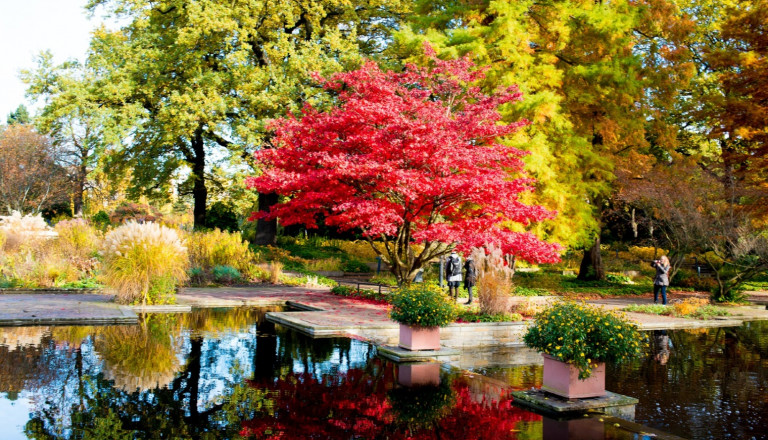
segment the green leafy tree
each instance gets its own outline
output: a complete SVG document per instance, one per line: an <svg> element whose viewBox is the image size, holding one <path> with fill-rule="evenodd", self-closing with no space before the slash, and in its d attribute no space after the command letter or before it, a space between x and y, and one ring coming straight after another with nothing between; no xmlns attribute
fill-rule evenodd
<svg viewBox="0 0 768 440"><path fill-rule="evenodd" d="M8 114L7 121L7 125L22 124L29 124L33 121L26 107L22 103L17 109Z"/></svg>
<svg viewBox="0 0 768 440"><path fill-rule="evenodd" d="M53 55L49 52L44 52L39 57L36 69L22 72L22 78L28 84L27 95L43 101L44 105L42 112L36 120L36 126L41 132L48 133L59 152L59 161L68 171L73 187L72 202L75 214L82 214L87 191L93 187L91 176L93 172L103 167L111 152L117 151L128 134L129 125L115 115L111 109L102 106L94 99L101 84L95 81L97 73L90 65L72 61L56 66L52 62Z"/></svg>
<svg viewBox="0 0 768 440"><path fill-rule="evenodd" d="M653 135L657 146L669 141L667 124L659 115L673 92L671 81L661 84L659 78L668 78L671 70L680 79L679 66L667 61L674 53L656 36L679 32L673 22L652 20L669 14L670 2L599 2L578 0L551 2L531 1L516 2L490 1L419 1L409 27L398 33L392 54L402 56L413 55L420 41L428 38L445 58L472 53L476 62L487 67L486 87L491 89L501 85L518 84L525 97L523 101L506 109L505 121L527 118L533 122L511 141L517 146L531 151L528 165L539 186L531 197L559 214L556 220L542 223L535 231L540 235L566 243L573 247L586 247L580 277L603 277L599 246L602 210L613 189L614 168L617 161L632 161L632 154L647 154L651 144L648 139Z"/></svg>
<svg viewBox="0 0 768 440"><path fill-rule="evenodd" d="M183 166L190 171L195 226L205 226L208 191L206 172L212 163L230 158L247 161L255 149L270 147L271 136L265 125L267 120L299 108L306 102L314 103L318 89L308 80L311 72L330 73L359 65L361 53L380 51L387 39L386 30L404 9L400 1L291 0L283 2L237 0L226 4L213 0L190 1L184 0L91 0L87 6L90 12L102 7L128 24L116 31L100 29L93 34L89 62L100 75L95 81L95 101L136 121L133 139L122 152L121 163L132 168L133 192L150 195L172 179ZM276 202L276 196L262 198L262 202Z"/></svg>

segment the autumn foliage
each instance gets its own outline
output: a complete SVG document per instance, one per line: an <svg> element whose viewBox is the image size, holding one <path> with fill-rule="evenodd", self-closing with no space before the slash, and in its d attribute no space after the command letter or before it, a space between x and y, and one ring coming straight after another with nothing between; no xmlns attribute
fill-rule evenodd
<svg viewBox="0 0 768 440"><path fill-rule="evenodd" d="M521 193L532 190L532 180L525 176L521 158L527 153L504 144L498 139L516 131L525 121L502 125L497 107L521 99L515 86L488 95L471 85L484 75L468 58L445 61L436 58L429 46L430 67L407 65L403 72L383 71L371 61L355 71L333 75L328 79L317 77L329 94L336 95L337 107L324 112L307 104L300 117L292 116L273 122L278 148L258 151L255 158L263 170L263 175L249 179L249 185L262 193L274 192L290 197L267 212L256 213L253 218L280 218L283 225L298 224L315 227L320 216L328 226L361 232L365 238L384 240L387 245L385 255L399 280L406 280L428 260L446 253L455 243L462 250L494 243L508 253L531 262L556 262L560 246L543 242L520 227L554 215L541 207L526 205L520 201ZM415 243L424 244L417 254L410 245Z"/></svg>

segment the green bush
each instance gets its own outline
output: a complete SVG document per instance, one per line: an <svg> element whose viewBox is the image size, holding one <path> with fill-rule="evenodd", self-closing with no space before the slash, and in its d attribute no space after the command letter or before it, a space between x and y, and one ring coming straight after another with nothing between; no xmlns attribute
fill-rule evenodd
<svg viewBox="0 0 768 440"><path fill-rule="evenodd" d="M578 368L580 380L589 377L594 367L600 362L620 364L642 354L645 347L645 337L638 331L637 326L618 314L598 307L570 302L559 302L535 315L535 325L530 327L524 337L524 341L527 346L561 361L572 364Z"/></svg>
<svg viewBox="0 0 768 440"><path fill-rule="evenodd" d="M611 282L609 283L624 284L628 284L632 283L632 280L627 276L619 274L608 273L607 275L606 273L606 281Z"/></svg>
<svg viewBox="0 0 768 440"><path fill-rule="evenodd" d="M665 305L659 304L632 304L622 309L623 310L629 312L645 313L649 314L662 315L668 315L672 313L672 309Z"/></svg>
<svg viewBox="0 0 768 440"><path fill-rule="evenodd" d="M513 291L513 295L518 296L546 296L550 295L550 292L546 290L541 288L537 288L520 286L516 286Z"/></svg>
<svg viewBox="0 0 768 440"><path fill-rule="evenodd" d="M464 309L458 312L457 322L477 323L481 322L485 323L500 322L515 322L523 320L523 316L518 313L513 313L509 314L505 313L495 314L487 314L474 310L468 309Z"/></svg>
<svg viewBox="0 0 768 440"><path fill-rule="evenodd" d="M338 285L331 288L331 293L339 296L361 298L388 302L391 298L389 293L385 292L379 293L378 290L368 289L358 289L355 287L343 285Z"/></svg>
<svg viewBox="0 0 768 440"><path fill-rule="evenodd" d="M216 265L212 270L212 274L215 281L223 283L232 283L240 281L242 277L241 273L235 268L231 266L223 265Z"/></svg>
<svg viewBox="0 0 768 440"><path fill-rule="evenodd" d="M407 325L425 327L444 326L455 321L458 313L457 307L454 303L443 291L438 285L423 283L402 287L392 292L391 297L392 308L390 312L390 317L397 322Z"/></svg>
<svg viewBox="0 0 768 440"><path fill-rule="evenodd" d="M91 223L97 228L102 230L106 230L111 224L109 215L104 211L102 210L91 216Z"/></svg>

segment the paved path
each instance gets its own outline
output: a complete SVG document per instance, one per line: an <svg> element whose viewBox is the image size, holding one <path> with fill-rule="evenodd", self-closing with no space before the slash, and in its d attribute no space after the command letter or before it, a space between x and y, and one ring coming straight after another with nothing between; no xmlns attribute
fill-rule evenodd
<svg viewBox="0 0 768 440"><path fill-rule="evenodd" d="M1 294L0 299L0 326L39 325L102 324L134 323L138 320L137 316L131 308L113 303L111 295L83 294Z"/></svg>
<svg viewBox="0 0 768 440"><path fill-rule="evenodd" d="M360 329L391 329L398 328L397 324L390 320L387 315L387 306L354 300L330 294L327 289L315 289L281 286L268 286L270 287L218 288L190 288L182 289L177 296L177 303L188 304L194 307L243 306L253 306L288 305L306 310L278 313L272 313L276 321L290 326L313 336L337 336L349 334L358 334Z"/></svg>
<svg viewBox="0 0 768 440"><path fill-rule="evenodd" d="M269 306L288 304L307 311L293 311L276 314L277 320L314 336L350 334L360 334L356 330L365 329L366 333L393 330L398 325L387 318L387 306L354 300L329 294L327 289L312 289L300 287L274 286L231 288L186 288L181 290L177 297L180 306L205 307ZM0 299L0 326L52 324L98 324L136 322L137 318L133 308L111 303L109 295L89 294L1 294ZM764 306L732 307L732 316L705 320L678 318L637 313L627 314L637 321L642 329L665 329L737 326L746 320L768 320L768 311ZM589 301L611 309L621 308L633 303L650 303L650 299L633 297L595 300ZM167 311L185 311L176 307ZM164 310L162 305L153 310Z"/></svg>

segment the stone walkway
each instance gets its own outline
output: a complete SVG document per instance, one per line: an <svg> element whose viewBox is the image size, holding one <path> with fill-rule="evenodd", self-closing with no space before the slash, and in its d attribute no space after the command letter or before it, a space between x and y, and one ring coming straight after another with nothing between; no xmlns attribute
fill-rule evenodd
<svg viewBox="0 0 768 440"><path fill-rule="evenodd" d="M129 324L138 322L137 314L129 307L118 305L112 302L112 296L96 294L37 294L0 294L0 326L45 325L109 324Z"/></svg>
<svg viewBox="0 0 768 440"><path fill-rule="evenodd" d="M289 305L302 311L275 313L275 321L290 326L314 337L361 334L362 329L368 334L379 332L389 333L399 327L387 317L387 306L354 300L329 294L327 289L312 289L300 287L274 286L222 288L186 288L181 290L177 297L180 307L172 306L166 311L173 312L185 311L184 306L199 307L224 307ZM136 322L138 309L111 303L111 296L95 294L1 294L0 299L0 326L54 324L100 324ZM731 316L705 320L678 318L637 313L628 313L629 317L637 321L643 330L737 326L747 320L768 320L768 310L763 306L733 307ZM621 308L633 303L650 303L650 299L633 297L593 300L589 302L613 309ZM162 311L164 306L157 306L150 311Z"/></svg>

